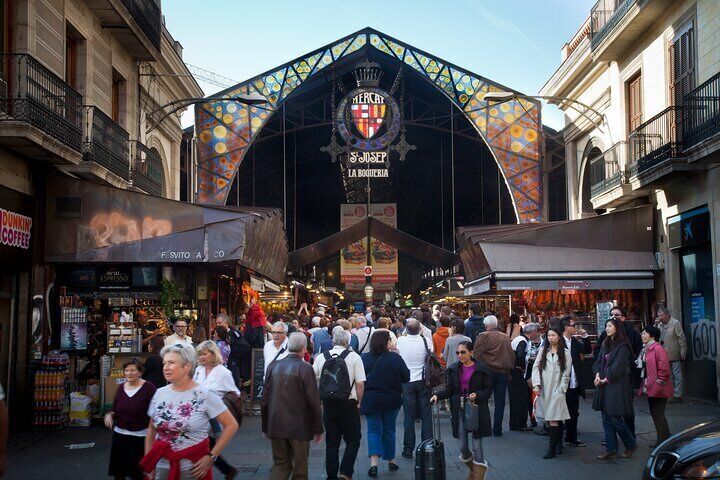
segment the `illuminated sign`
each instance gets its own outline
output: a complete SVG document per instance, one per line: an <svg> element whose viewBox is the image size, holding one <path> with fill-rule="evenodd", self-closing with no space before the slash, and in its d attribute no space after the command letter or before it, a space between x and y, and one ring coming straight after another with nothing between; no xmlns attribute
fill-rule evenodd
<svg viewBox="0 0 720 480"><path fill-rule="evenodd" d="M32 218L12 211L0 208L0 244L27 250L30 246Z"/></svg>

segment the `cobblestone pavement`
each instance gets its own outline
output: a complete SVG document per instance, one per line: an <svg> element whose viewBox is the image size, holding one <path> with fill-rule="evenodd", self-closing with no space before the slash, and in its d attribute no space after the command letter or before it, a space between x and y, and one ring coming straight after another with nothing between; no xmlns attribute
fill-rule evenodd
<svg viewBox="0 0 720 480"><path fill-rule="evenodd" d="M594 457L602 452L600 415L590 408L592 397L581 404L580 439L588 443L587 447L566 447L566 453L552 460L542 460L548 439L534 434L505 431L502 437L484 439L484 448L490 464L488 479L495 480L534 479L532 480L557 479L560 471L564 478L603 479L613 478L619 480L639 478L650 450L647 446L655 441L653 427L645 399L636 399L636 426L640 447L634 458L602 462ZM22 433L11 436L8 449L9 463L6 478L15 480L54 479L106 479L111 434L108 430L99 426L87 428L68 428L60 432L40 433ZM247 417L240 432L226 450L225 457L240 470L237 480L268 478L271 465L270 443L261 435L259 417ZM667 415L672 432L676 432L689 426L720 416L720 407L693 401L678 405L669 405ZM442 436L446 446L448 479L466 479L467 471L457 458L459 442L451 437L448 417L443 413ZM324 479L324 441L312 447L310 455L310 479ZM390 473L385 465L381 465L379 478L413 479L414 460L399 458L400 471ZM369 466L366 442L363 440L356 464L355 479L366 479ZM93 448L72 450L65 447L70 444L81 444L95 441ZM402 444L402 414L398 420L398 455ZM419 435L419 423L416 427Z"/></svg>

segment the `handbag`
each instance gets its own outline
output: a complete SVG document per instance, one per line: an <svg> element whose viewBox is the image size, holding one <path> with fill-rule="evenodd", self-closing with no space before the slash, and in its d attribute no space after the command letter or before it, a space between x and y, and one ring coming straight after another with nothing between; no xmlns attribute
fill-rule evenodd
<svg viewBox="0 0 720 480"><path fill-rule="evenodd" d="M238 424L238 428L242 426L243 416L243 407L242 398L234 392L229 391L224 394L222 398L223 402L235 419Z"/></svg>
<svg viewBox="0 0 720 480"><path fill-rule="evenodd" d="M479 409L478 405L468 399L466 399L464 403L463 414L463 423L466 431L471 432L475 432L478 430L479 420Z"/></svg>

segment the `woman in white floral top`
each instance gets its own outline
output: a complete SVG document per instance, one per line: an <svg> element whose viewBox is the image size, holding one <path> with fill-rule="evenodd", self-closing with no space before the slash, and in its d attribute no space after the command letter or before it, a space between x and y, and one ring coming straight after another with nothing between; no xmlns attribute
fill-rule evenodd
<svg viewBox="0 0 720 480"><path fill-rule="evenodd" d="M165 346L160 353L163 358L163 373L169 384L165 387L158 389L149 406L148 415L151 419L145 442L145 456L141 462L144 472L155 472L155 479L162 480L210 479L212 472L212 465L237 431L238 425L218 395L192 380L196 364L195 352L191 346L178 344ZM215 419L222 425L222 433L211 450L208 437L208 421Z"/></svg>

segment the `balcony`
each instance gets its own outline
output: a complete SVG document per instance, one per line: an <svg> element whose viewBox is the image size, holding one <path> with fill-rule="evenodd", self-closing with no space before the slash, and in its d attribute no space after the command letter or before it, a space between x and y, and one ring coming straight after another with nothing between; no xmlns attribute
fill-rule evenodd
<svg viewBox="0 0 720 480"><path fill-rule="evenodd" d="M27 157L59 164L77 164L81 161L83 100L81 95L29 54L0 54L5 70L8 74L7 78L0 77L0 144Z"/></svg>
<svg viewBox="0 0 720 480"><path fill-rule="evenodd" d="M594 209L617 207L634 197L630 186L625 168L628 156L628 144L624 140L617 143L601 154L594 158L589 160L591 193L591 200Z"/></svg>
<svg viewBox="0 0 720 480"><path fill-rule="evenodd" d="M161 15L161 9L156 0L85 0L88 6L99 19L102 26L111 32L136 60L147 61L153 61L159 57L162 34Z"/></svg>
<svg viewBox="0 0 720 480"><path fill-rule="evenodd" d="M82 148L83 152L83 160L80 165L60 169L75 176L108 184L121 188L126 188L130 177L129 144L129 134L96 106L86 106L84 110L85 126L85 136Z"/></svg>
<svg viewBox="0 0 720 480"><path fill-rule="evenodd" d="M629 163L628 172L633 189L657 183L661 184L668 180L667 175L671 173L705 169L701 166L697 167L688 164L682 152L682 108L675 106L670 106L642 124L628 136L628 147Z"/></svg>
<svg viewBox="0 0 720 480"><path fill-rule="evenodd" d="M683 147L690 163L697 160L715 162L720 162L720 111L720 73L718 73L685 96L683 103L684 118L683 125Z"/></svg>
<svg viewBox="0 0 720 480"><path fill-rule="evenodd" d="M132 180L132 184L135 188L155 196L163 196L164 190L164 176L161 158L156 152L139 142L135 142L135 159L133 163Z"/></svg>
<svg viewBox="0 0 720 480"><path fill-rule="evenodd" d="M591 46L594 61L611 61L616 60L631 50L635 43L645 34L655 21L667 12L667 8L673 4L672 0L598 0L591 10L590 16L591 30Z"/></svg>

